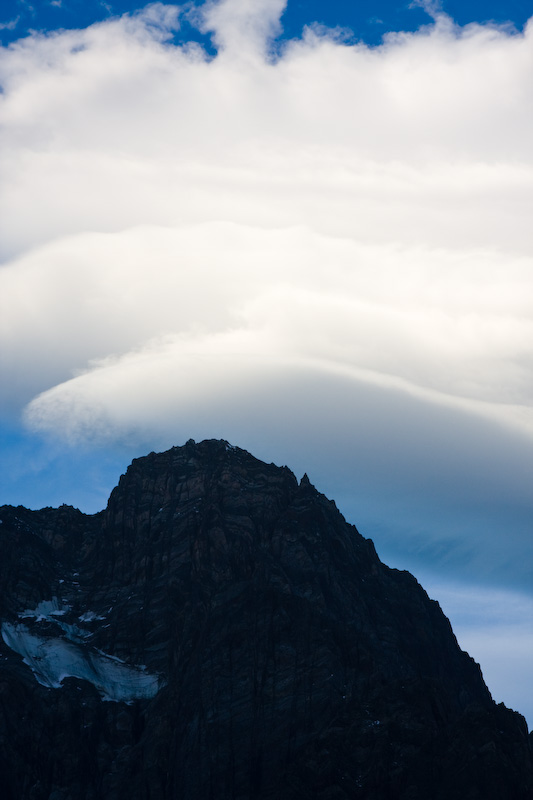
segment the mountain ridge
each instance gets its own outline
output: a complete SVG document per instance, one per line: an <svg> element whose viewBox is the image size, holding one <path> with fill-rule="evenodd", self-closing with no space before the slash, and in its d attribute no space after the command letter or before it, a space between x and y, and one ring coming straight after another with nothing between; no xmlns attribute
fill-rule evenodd
<svg viewBox="0 0 533 800"><path fill-rule="evenodd" d="M521 715L493 703L478 666L458 645L448 620L411 574L382 565L373 546L304 475L299 482L289 468L267 464L222 440L190 441L183 446L134 460L111 494L106 509L89 516L68 506L37 511L3 506L0 511L4 558L0 566L0 613L2 620L0 742L4 749L4 797L48 799L153 798L356 798L525 800L533 797L533 771L527 728Z"/></svg>

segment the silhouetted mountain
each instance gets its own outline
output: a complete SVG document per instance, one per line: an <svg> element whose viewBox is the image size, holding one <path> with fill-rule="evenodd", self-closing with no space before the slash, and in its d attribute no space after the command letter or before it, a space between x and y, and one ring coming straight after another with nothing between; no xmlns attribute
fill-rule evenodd
<svg viewBox="0 0 533 800"><path fill-rule="evenodd" d="M106 510L90 517L66 505L56 509L1 508L0 608L3 640L0 645L0 796L5 800L358 800L522 800L533 798L532 756L525 722L520 715L493 702L476 663L459 648L447 619L410 574L382 565L370 540L365 539L305 477L299 483L288 468L265 464L222 441L189 442L184 446L134 461L113 491Z"/></svg>

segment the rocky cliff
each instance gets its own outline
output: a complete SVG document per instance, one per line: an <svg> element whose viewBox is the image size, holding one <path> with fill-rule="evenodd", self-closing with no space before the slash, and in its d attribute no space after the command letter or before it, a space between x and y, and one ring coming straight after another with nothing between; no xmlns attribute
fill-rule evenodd
<svg viewBox="0 0 533 800"><path fill-rule="evenodd" d="M373 547L304 476L299 483L289 469L263 463L222 441L192 443L134 461L112 493L106 510L90 517L66 505L58 509L1 508L0 615L0 797L8 800L208 800L364 800L524 800L533 798L532 757L524 718L492 701L477 664L459 648L447 619L411 575L382 565Z"/></svg>

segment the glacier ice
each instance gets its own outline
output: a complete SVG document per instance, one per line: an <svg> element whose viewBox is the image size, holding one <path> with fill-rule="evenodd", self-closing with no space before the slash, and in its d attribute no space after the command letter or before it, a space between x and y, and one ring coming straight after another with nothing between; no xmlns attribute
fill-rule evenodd
<svg viewBox="0 0 533 800"><path fill-rule="evenodd" d="M37 681L43 685L52 688L60 688L63 680L69 676L89 681L95 686L104 700L128 702L137 699L154 697L160 687L159 676L150 674L142 667L129 666L113 657L65 638L41 636L31 632L27 626L21 623L15 624L4 622L1 629L3 641L13 650L23 657L24 662L31 668Z"/></svg>

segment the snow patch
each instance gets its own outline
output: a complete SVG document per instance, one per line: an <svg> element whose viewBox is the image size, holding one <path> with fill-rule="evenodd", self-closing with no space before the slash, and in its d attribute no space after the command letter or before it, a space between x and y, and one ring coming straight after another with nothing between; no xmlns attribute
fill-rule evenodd
<svg viewBox="0 0 533 800"><path fill-rule="evenodd" d="M113 701L130 701L143 698L148 699L154 697L160 687L160 678L146 672L145 668L126 665L115 657L83 647L70 640L55 637L47 638L31 633L27 626L20 623L15 625L4 622L1 629L2 637L7 646L23 657L24 662L30 667L36 679L41 685L51 688L60 688L63 680L69 676L89 681L95 686L104 700Z"/></svg>
<svg viewBox="0 0 533 800"><path fill-rule="evenodd" d="M61 606L58 598L54 596L51 600L41 601L35 609L28 609L18 614L19 619L34 619L36 623L49 622L55 623L65 634L72 641L79 642L91 636L90 632L82 630L76 625L69 624L59 619L61 617L68 613L71 609L68 605Z"/></svg>
<svg viewBox="0 0 533 800"><path fill-rule="evenodd" d="M81 623L89 623L95 621L100 621L106 619L105 615L98 615L93 611L88 611L77 617Z"/></svg>
<svg viewBox="0 0 533 800"><path fill-rule="evenodd" d="M18 614L19 618L34 618L36 622L49 621L50 616L61 616L71 609L67 606L66 608L62 608L57 597L54 596L51 600L47 600L41 601L35 609L28 609Z"/></svg>

